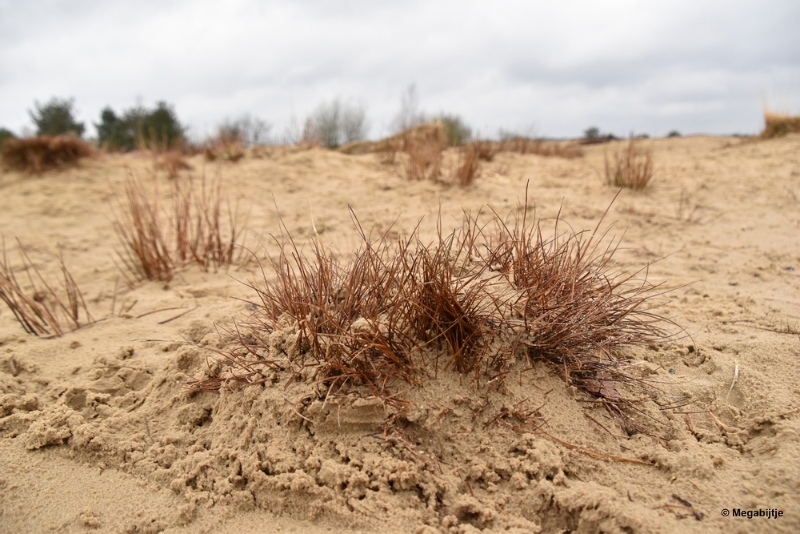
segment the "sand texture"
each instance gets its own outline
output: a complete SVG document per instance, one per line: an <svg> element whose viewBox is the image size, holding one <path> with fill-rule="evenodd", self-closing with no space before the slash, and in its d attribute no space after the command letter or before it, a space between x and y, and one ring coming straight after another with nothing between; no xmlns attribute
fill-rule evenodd
<svg viewBox="0 0 800 534"><path fill-rule="evenodd" d="M445 369L398 393L413 408L404 412L357 389L325 400L311 374L294 379L278 369L257 386L225 385L220 391L190 392L184 384L225 371L217 353L227 345L220 332L246 320L256 296L247 283L264 281L257 264L215 272L187 266L169 282L145 282L127 288L117 266L119 246L110 205L118 205L129 175L168 191L172 183L147 154L100 155L72 169L33 176L7 171L0 173L0 225L10 264L18 268L17 237L42 275L55 279L59 252L82 290L96 323L51 339L26 334L9 309L0 303L0 532L558 532L603 533L800 532L800 135L765 142L709 136L646 141L656 159L656 183L643 192L622 191L604 219L622 243L613 266L636 272L649 264L648 281L673 285L657 309L676 336L649 345L624 349L620 355L660 393L637 397L637 416L649 431L633 432L584 392L567 386L558 370L542 362L517 362L500 388ZM584 156L573 159L502 153L482 165L481 176L467 188L406 180L401 160L386 164L378 154L349 155L320 149L275 148L252 150L238 163L206 163L197 155L178 179L220 176L228 196L249 214L248 247L262 257L282 221L301 246L315 236L345 257L360 243L348 206L364 228L404 235L418 227L423 240L435 236L438 213L446 229L460 225L462 214L490 206L501 214L511 213L527 193L546 229L556 213L573 231L593 230L618 191L602 183L603 154L624 143L586 147ZM291 351L297 332L290 325L265 335L278 358ZM723 517L722 509L781 509L781 519ZM533 425L521 425L513 410L530 414Z"/></svg>

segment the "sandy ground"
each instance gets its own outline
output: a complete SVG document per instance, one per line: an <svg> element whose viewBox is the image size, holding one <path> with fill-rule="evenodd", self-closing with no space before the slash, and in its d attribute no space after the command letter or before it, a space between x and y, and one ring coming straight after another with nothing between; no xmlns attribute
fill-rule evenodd
<svg viewBox="0 0 800 534"><path fill-rule="evenodd" d="M0 173L0 231L15 262L14 238L20 239L41 272L55 274L52 256L60 250L99 322L52 340L26 335L7 308L0 309L0 532L475 532L800 532L800 336L800 135L769 141L698 137L649 141L657 161L656 184L643 193L623 191L606 216L623 243L616 264L635 271L650 263L648 280L675 285L659 312L685 329L686 336L624 352L667 399L688 399L688 404L669 411L644 398L641 411L653 419L653 435L627 435L608 412L569 387L544 364L510 381L506 391L489 391L447 372L406 393L417 409L405 419L410 443L395 441L381 430L389 412L380 403L343 398L325 405L301 400L309 387L275 378L276 385L191 394L181 385L213 372L212 351L220 342L214 327L244 317L253 291L243 283L256 274L245 269L214 273L187 267L170 284L151 282L124 290L113 257L117 244L109 205L129 175L149 179L153 163L146 155L100 156L68 171L32 177L9 172ZM346 252L358 243L347 206L352 207L364 227L407 232L422 218L422 236L432 236L439 209L445 225L457 225L463 209L474 212L487 204L506 214L525 196L525 185L540 217L553 217L557 213L576 230L593 229L616 193L599 179L604 150L616 149L614 144L588 148L583 158L569 160L503 153L483 166L481 178L465 189L405 180L400 164L385 165L374 155L349 156L327 151L278 149L219 166L192 159L194 176L220 173L229 194L250 211L251 247L258 250L258 236L278 231L278 212L297 240L306 241L315 229L328 246ZM498 410L524 401L539 410L547 434L518 432L488 421ZM723 510L777 509L782 518L724 517ZM168 189L166 176L155 179Z"/></svg>

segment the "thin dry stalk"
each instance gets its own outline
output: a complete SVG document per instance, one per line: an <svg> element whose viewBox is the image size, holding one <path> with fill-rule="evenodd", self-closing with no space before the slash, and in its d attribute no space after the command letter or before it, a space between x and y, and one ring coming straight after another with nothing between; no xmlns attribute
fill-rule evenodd
<svg viewBox="0 0 800 534"><path fill-rule="evenodd" d="M604 155L605 167L605 184L617 187L623 187L638 190L643 190L649 185L655 173L653 153L651 149L642 149L637 146L632 138L625 149L617 152L613 155L613 164L609 161L608 154Z"/></svg>
<svg viewBox="0 0 800 534"><path fill-rule="evenodd" d="M33 264L19 241L18 245L22 262L22 266L29 283L24 287L19 283L9 263L3 239L3 254L0 263L0 300L4 301L25 331L38 336L60 336L69 331L75 330L94 321L86 306L82 293L66 266L60 254L58 260L61 277L59 281L61 288L61 293L47 282Z"/></svg>
<svg viewBox="0 0 800 534"><path fill-rule="evenodd" d="M125 197L128 203L123 207L121 215L116 209L113 225L124 251L118 254L123 267L122 271L130 285L141 280L171 281L178 266L170 244L170 236L166 233L167 225L159 208L157 185L155 189L155 193L151 195L146 192L141 181L129 177L125 185Z"/></svg>
<svg viewBox="0 0 800 534"><path fill-rule="evenodd" d="M120 258L129 285L141 280L170 281L177 270L189 264L197 264L204 270L228 269L231 265L245 263L242 242L246 227L246 217L239 214L238 203L232 207L229 201L223 199L221 180L217 178L209 183L204 178L198 191L194 186L194 182L190 179L183 184L176 180L173 184L172 207L171 213L162 211L159 207L159 192L156 184L152 193L146 192L141 181L129 177L125 187L127 204L116 211L114 226L123 248Z"/></svg>
<svg viewBox="0 0 800 534"><path fill-rule="evenodd" d="M205 270L228 269L231 265L244 263L243 239L246 226L246 215L240 214L238 203L231 206L229 199L224 199L221 180L219 176L209 183L203 176L199 190L196 189L192 180L187 181L188 188L176 182L173 191L173 214L172 223L174 227L176 256L182 264L195 263Z"/></svg>

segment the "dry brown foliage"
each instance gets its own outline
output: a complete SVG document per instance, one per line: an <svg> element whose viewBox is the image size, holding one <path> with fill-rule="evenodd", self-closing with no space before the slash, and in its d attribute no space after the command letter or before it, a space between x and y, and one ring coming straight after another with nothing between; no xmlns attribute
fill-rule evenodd
<svg viewBox="0 0 800 534"><path fill-rule="evenodd" d="M452 174L451 181L456 185L463 187L473 183L478 176L480 171L480 166L481 154L487 154L485 144L481 142L474 142L466 145L459 150L457 163Z"/></svg>
<svg viewBox="0 0 800 534"><path fill-rule="evenodd" d="M362 246L346 264L339 260L315 240L309 257L288 236L277 258L269 261L277 281L251 282L259 301L250 303L253 314L240 331L237 326L229 349L221 352L228 364L228 375L190 383L190 389L214 390L230 380L252 385L272 380L267 376L288 368L292 381L310 379L329 394L364 386L371 395L395 403L398 384L416 385L446 369L473 376L476 383L501 381L515 361L544 360L553 364L566 381L604 402L611 411L620 416L629 404L616 385L635 381L613 352L620 347L651 342L667 335L659 325L662 318L647 309L660 289L632 275L613 271L609 264L618 246L596 228L588 237L583 233L559 233L559 220L555 221L555 237L545 238L538 219L528 220L526 203L510 224L493 214L493 232L478 223L479 217L465 216L462 226L445 235L440 228L433 243L422 243L416 231L408 238L393 243L384 235L374 242L361 228ZM273 336L294 331L290 348Z"/></svg>
<svg viewBox="0 0 800 534"><path fill-rule="evenodd" d="M160 198L157 185L149 192L140 180L129 178L125 186L125 204L115 210L114 227L124 251L118 254L129 285L141 280L170 281L177 270L189 264L196 264L205 270L218 270L241 262L244 258L241 248L245 219L239 215L238 206L231 207L228 201L223 199L220 178L207 183L204 178L198 189L190 179L184 182L174 180L172 189L171 212L160 209Z"/></svg>
<svg viewBox="0 0 800 534"><path fill-rule="evenodd" d="M428 180L438 180L441 175L442 161L442 154L447 145L436 140L422 139L409 139L403 146L403 150L408 156L406 163L406 174L409 180L415 181Z"/></svg>
<svg viewBox="0 0 800 534"><path fill-rule="evenodd" d="M760 135L763 138L770 138L783 136L789 133L800 133L800 116L794 115L774 113L769 110L765 110L764 114L765 126Z"/></svg>
<svg viewBox="0 0 800 534"><path fill-rule="evenodd" d="M632 138L625 148L613 153L613 163L609 161L608 154L604 155L605 167L605 184L617 187L623 187L641 191L649 185L655 173L653 153L651 149L640 148Z"/></svg>
<svg viewBox="0 0 800 534"><path fill-rule="evenodd" d="M545 157L558 157L568 159L573 159L583 156L583 149L578 144L553 141L547 141L540 139L522 136L514 136L502 140L498 142L497 151L539 155Z"/></svg>
<svg viewBox="0 0 800 534"><path fill-rule="evenodd" d="M32 173L39 173L49 170L58 169L75 164L82 158L91 156L93 152L92 147L78 137L66 135L68 136L45 136L17 139L9 139L1 145L0 155L4 164L11 169Z"/></svg>
<svg viewBox="0 0 800 534"><path fill-rule="evenodd" d="M179 170L192 170L192 166L187 162L181 150L170 150L168 151L154 153L155 167L159 170L163 170L167 172L169 178L174 179L178 177Z"/></svg>
<svg viewBox="0 0 800 534"><path fill-rule="evenodd" d="M209 161L224 160L222 161L236 162L243 158L245 154L244 144L240 134L224 129L218 133L216 137L204 143L203 148L204 157Z"/></svg>
<svg viewBox="0 0 800 534"><path fill-rule="evenodd" d="M57 256L61 276L59 280L60 290L49 284L32 263L22 245L18 243L24 277L27 281L26 286L19 282L9 261L6 252L5 241L3 240L2 260L0 258L0 300L4 301L25 331L38 336L60 336L65 333L79 328L94 321L86 306L84 299L80 290L65 264L61 255Z"/></svg>

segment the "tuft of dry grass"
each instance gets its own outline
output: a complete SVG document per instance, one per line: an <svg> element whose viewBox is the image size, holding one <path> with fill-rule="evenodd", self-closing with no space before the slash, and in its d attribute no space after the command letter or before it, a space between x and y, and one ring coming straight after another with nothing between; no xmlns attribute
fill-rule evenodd
<svg viewBox="0 0 800 534"><path fill-rule="evenodd" d="M605 184L617 187L623 187L638 190L643 190L650 184L655 172L654 159L652 149L641 149L632 138L625 148L613 153L613 163L609 160L607 152L604 156Z"/></svg>
<svg viewBox="0 0 800 534"><path fill-rule="evenodd" d="M437 237L432 243L422 243L416 230L409 238L391 242L385 233L375 242L358 226L363 243L347 264L340 261L316 239L308 256L289 236L281 245L278 257L268 262L275 275L250 284L258 297L242 333L237 326L228 349L221 352L228 365L227 375L189 383L190 389L213 390L232 380L250 384L266 383L281 369L290 369L290 381L309 380L320 387L320 398L359 387L387 402L398 402L397 385L416 385L444 370L473 376L476 384L501 382L511 366L540 359L552 364L565 381L604 403L610 411L622 417L630 402L617 385L637 381L615 355L617 348L664 339L663 320L650 307L664 290L636 276L613 270L610 263L619 245L597 227L590 233L560 232L557 217L553 237L546 237L535 214L529 219L527 201L509 223L494 212L486 225L466 213L461 227L445 234L439 218ZM291 347L282 340L290 332Z"/></svg>
<svg viewBox="0 0 800 534"><path fill-rule="evenodd" d="M245 156L244 141L241 132L227 128L221 128L216 137L205 142L202 148L206 160L211 161L221 160L235 163Z"/></svg>
<svg viewBox="0 0 800 534"><path fill-rule="evenodd" d="M765 126L760 135L763 138L771 138L783 136L792 133L800 133L800 116L796 115L782 114L776 113L766 109L764 115Z"/></svg>
<svg viewBox="0 0 800 534"><path fill-rule="evenodd" d="M555 141L550 141L517 135L508 137L498 142L497 150L503 152L512 152L522 154L531 154L546 157L558 157L568 159L573 159L583 156L583 151L581 147L574 143L567 143Z"/></svg>
<svg viewBox="0 0 800 534"><path fill-rule="evenodd" d="M177 270L189 264L197 264L204 270L215 270L243 262L245 257L241 248L247 218L241 216L236 205L232 207L224 198L220 178L207 183L204 177L198 189L191 179L183 183L178 180L173 181L171 211L165 211L160 208L160 196L156 184L152 191L147 191L141 181L130 177L125 184L125 203L115 210L114 228L122 246L122 251L119 255L122 271L130 285L142 280L170 281Z"/></svg>
<svg viewBox="0 0 800 534"><path fill-rule="evenodd" d="M174 179L178 177L179 171L184 170L192 170L192 166L187 162L182 151L180 150L167 150L169 151L154 152L154 165L157 170L162 170L166 171L169 178Z"/></svg>
<svg viewBox="0 0 800 534"><path fill-rule="evenodd" d="M8 259L4 239L0 264L0 298L9 308L17 320L27 333L39 336L60 336L69 331L75 330L94 321L87 307L81 291L66 266L61 255L57 256L61 276L59 280L60 291L53 285L48 283L31 261L21 243L17 240L22 266L27 284L20 284Z"/></svg>
<svg viewBox="0 0 800 534"><path fill-rule="evenodd" d="M480 142L469 143L459 150L458 159L454 170L451 179L454 184L463 187L471 184L478 177L480 170L481 154L487 154L485 145Z"/></svg>
<svg viewBox="0 0 800 534"><path fill-rule="evenodd" d="M76 164L82 158L91 156L93 152L92 147L78 137L66 135L67 136L42 136L18 139L9 139L4 142L0 151L0 156L4 164L11 169L32 173L39 173L49 170L59 169Z"/></svg>
<svg viewBox="0 0 800 534"><path fill-rule="evenodd" d="M430 180L434 181L438 180L441 175L442 165L442 154L446 146L437 140L425 139L408 139L404 144L403 150L408 156L406 163L406 174L409 180L414 181Z"/></svg>

